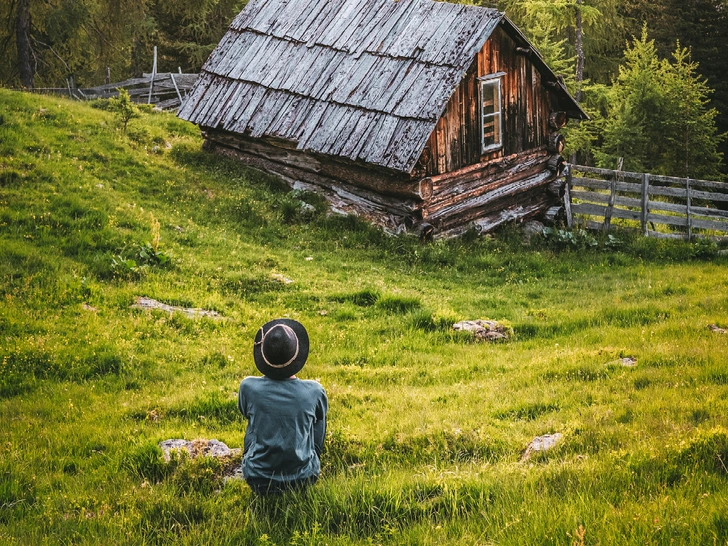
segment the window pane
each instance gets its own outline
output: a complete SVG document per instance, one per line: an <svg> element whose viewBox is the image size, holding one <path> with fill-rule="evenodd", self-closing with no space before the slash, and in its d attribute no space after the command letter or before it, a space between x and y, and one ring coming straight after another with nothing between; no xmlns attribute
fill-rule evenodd
<svg viewBox="0 0 728 546"><path fill-rule="evenodd" d="M501 122L501 118L500 114L496 114L493 119L494 123L494 144L501 145L501 128L500 126Z"/></svg>
<svg viewBox="0 0 728 546"><path fill-rule="evenodd" d="M483 115L493 114L497 110L496 103L497 95L497 91L496 86L492 84L488 84L484 83L482 86L483 108Z"/></svg>
<svg viewBox="0 0 728 546"><path fill-rule="evenodd" d="M481 82L481 111L483 132L482 139L483 151L499 148L502 144L501 111L500 82L499 78Z"/></svg>

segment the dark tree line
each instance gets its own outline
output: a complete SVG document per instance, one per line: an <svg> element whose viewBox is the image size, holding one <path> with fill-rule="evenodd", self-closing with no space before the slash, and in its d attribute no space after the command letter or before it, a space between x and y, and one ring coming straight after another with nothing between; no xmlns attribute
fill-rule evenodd
<svg viewBox="0 0 728 546"><path fill-rule="evenodd" d="M0 85L17 87L63 87L67 78L73 77L78 86L102 84L107 66L111 69L112 79L117 81L152 70L153 46L158 46L160 71L174 71L197 72L233 19L245 5L245 0L0 0Z"/></svg>

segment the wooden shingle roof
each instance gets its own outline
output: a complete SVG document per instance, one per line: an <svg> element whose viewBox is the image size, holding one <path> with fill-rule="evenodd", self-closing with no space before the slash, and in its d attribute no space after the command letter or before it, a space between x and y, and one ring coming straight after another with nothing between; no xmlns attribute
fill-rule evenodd
<svg viewBox="0 0 728 546"><path fill-rule="evenodd" d="M239 15L203 67L200 78L177 115L198 125L258 137L276 137L296 142L298 149L343 157L403 172L411 171L450 98L475 56L504 17L498 10L426 0L252 0Z"/></svg>

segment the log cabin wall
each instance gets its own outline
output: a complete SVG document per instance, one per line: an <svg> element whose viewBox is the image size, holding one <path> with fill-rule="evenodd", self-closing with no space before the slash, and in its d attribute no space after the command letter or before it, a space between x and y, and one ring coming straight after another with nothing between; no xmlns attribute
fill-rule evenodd
<svg viewBox="0 0 728 546"><path fill-rule="evenodd" d="M468 70L465 77L448 102L446 110L429 139L421 160L425 167L425 174L429 176L455 171L467 166L519 153L546 145L549 133L548 120L551 108L549 91L541 84L541 74L525 55L518 52L516 42L499 26L493 33ZM503 146L498 150L481 155L481 123L479 100L478 78L499 72L505 73L501 80L501 103L503 115Z"/></svg>

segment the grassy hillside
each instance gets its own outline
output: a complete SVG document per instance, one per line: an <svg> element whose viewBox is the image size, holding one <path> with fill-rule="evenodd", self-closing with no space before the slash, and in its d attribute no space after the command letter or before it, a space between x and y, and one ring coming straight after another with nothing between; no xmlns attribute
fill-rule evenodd
<svg viewBox="0 0 728 546"><path fill-rule="evenodd" d="M130 122L126 135L112 113L76 102L0 91L0 544L505 544L728 544L728 337L708 330L708 323L728 327L728 265L712 245L634 239L598 240L556 238L525 247L514 229L492 237L423 244L409 238L390 238L352 218L329 217L317 196L287 191L276 179L203 153L198 130L168 114L148 113ZM322 479L310 492L259 503L244 483L223 480L215 462L164 463L156 444L166 438L218 438L232 447L242 447L244 428L234 399L240 379L255 372L251 350L254 333L267 319L285 315L301 320L311 333L311 356L300 377L320 379L330 396L330 425ZM448 328L455 319L500 318L512 324L516 337L509 343L481 344ZM224 321L130 308L137 296L220 312ZM556 432L565 436L556 449L521 463L521 453L534 436ZM622 367L620 357L635 357L637 367Z"/></svg>

